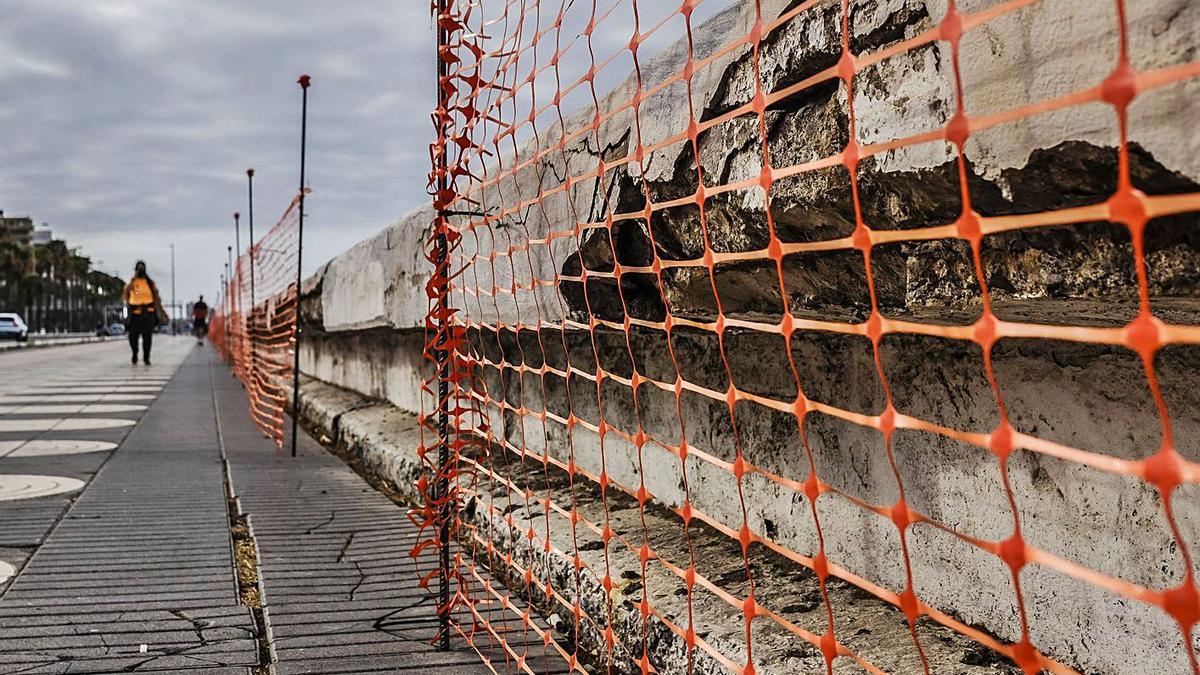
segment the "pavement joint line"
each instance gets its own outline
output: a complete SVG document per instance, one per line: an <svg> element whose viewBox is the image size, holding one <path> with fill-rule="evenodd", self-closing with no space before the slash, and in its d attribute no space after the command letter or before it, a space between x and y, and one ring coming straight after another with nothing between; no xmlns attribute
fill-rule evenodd
<svg viewBox="0 0 1200 675"><path fill-rule="evenodd" d="M404 516L406 505L399 505L367 481L342 458L323 445L305 428L298 440L299 457L282 456L243 418L226 421L225 432L231 474L241 503L253 516L278 659L277 673L364 671L409 672L414 654L430 658L420 670L467 675L489 672L474 654L437 652L430 644L439 624L427 590L419 587L420 569L409 555L417 540L414 525ZM345 630L363 638L323 650L310 647L294 648L296 630L285 628L316 619L325 625L350 626ZM235 383L219 378L218 404L222 410L239 409L246 395ZM362 664L367 656L372 667L330 667L329 652ZM445 671L438 666L460 663ZM393 626L393 617L404 617Z"/></svg>
<svg viewBox="0 0 1200 675"><path fill-rule="evenodd" d="M252 673L273 674L278 659L274 643L257 542L255 537L250 515L244 512L235 490L226 448L220 408L217 398L212 364L210 356L207 360L211 399L225 494L230 535L231 557L234 567L234 574L242 603L249 608L257 628L258 636L256 640L258 661ZM243 553L251 558L246 561L247 567L253 565L253 588L248 588L250 579L243 579L238 556ZM257 603L248 602L252 598L257 599Z"/></svg>

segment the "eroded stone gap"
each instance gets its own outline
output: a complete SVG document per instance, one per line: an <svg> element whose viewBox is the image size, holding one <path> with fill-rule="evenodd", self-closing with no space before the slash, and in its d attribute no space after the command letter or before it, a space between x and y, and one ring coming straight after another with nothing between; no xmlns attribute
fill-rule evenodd
<svg viewBox="0 0 1200 675"><path fill-rule="evenodd" d="M258 663L251 669L256 675L266 675L272 672L271 667L274 662L274 654L262 598L262 590L259 577L259 567L257 545L252 534L248 515L240 513L236 498L228 500L230 512L230 534L232 538L234 571L237 584L239 601L250 611L255 627L255 637L258 653Z"/></svg>
<svg viewBox="0 0 1200 675"><path fill-rule="evenodd" d="M251 668L254 675L268 675L273 672L275 657L270 628L264 605L257 543L254 537L249 514L243 512L239 500L234 493L229 462L220 428L220 414L217 408L218 439L220 444L220 455L230 538L231 538L233 571L240 603L249 610L254 622L258 662ZM216 394L214 389L214 404Z"/></svg>

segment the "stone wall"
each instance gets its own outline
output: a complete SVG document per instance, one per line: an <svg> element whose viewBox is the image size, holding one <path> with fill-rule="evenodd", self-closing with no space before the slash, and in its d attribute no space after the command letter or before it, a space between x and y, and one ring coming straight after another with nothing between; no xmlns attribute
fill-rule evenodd
<svg viewBox="0 0 1200 675"><path fill-rule="evenodd" d="M999 464L991 453L935 434L901 429L892 440L898 483L878 432L817 411L806 418L807 442L821 480L870 503L891 505L903 487L907 503L959 533L988 540L1008 538L1018 515L1027 542L1086 567L1157 590L1180 584L1186 572L1156 491L1142 482L1040 454L1018 450L1006 468L1017 514L1008 501ZM494 304L463 296L463 318L475 326L573 320L675 317L712 321L719 302L726 316L777 322L785 306L795 318L862 323L870 310L862 255L844 249L791 255L783 263L784 298L772 260L718 263L713 286L704 267L671 267L660 286L652 273L602 277L500 297ZM432 214L423 208L329 263L305 288L302 370L313 378L418 412L427 266L420 251ZM1142 458L1158 449L1162 432L1137 355L1122 348L1033 339L1005 339L992 352L999 387L1016 430L1064 445L1124 459ZM983 270L998 318L1039 323L1119 326L1138 311L1132 249L1125 227L1100 221L990 234L982 244ZM787 402L798 395L781 337L748 331L726 331L726 363L713 333L675 329L672 361L664 332L607 330L587 331L474 331L469 333L473 353L493 360L594 370L596 357L608 372L726 390L730 377L740 390ZM961 72L968 115L985 116L1100 84L1116 61L1115 3L1094 0L1042 0L969 31L961 42ZM1020 214L1100 203L1115 190L1117 126L1111 107L1090 104L1020 118L973 134L966 146L973 209L984 215ZM576 222L590 222L696 192L696 165L718 185L758 175L763 160L757 117L732 117L701 134L698 151L677 143L550 198L511 223L465 237L464 255L488 254ZM1163 612L1031 564L1020 576L1034 644L1054 658L1091 673L1181 672L1187 668L1179 630ZM974 343L911 335L887 335L881 345L881 362L897 410L953 429L988 433L999 420L996 400ZM472 283L487 288L666 260L694 260L705 251L693 209L681 207L586 234L473 269ZM914 589L923 602L1009 642L1021 637L1012 580L1002 562L935 527L918 523L907 531ZM980 314L980 291L966 242L950 238L879 246L871 257L881 313L906 320L967 325ZM877 143L944 126L953 114L955 92L948 44L938 42L888 58L857 77L854 104L858 143ZM902 230L954 222L962 208L953 146L940 140L871 156L859 165L863 217L873 228ZM1146 194L1200 192L1200 80L1192 79L1143 93L1130 108L1131 176ZM593 384L484 369L479 374L491 397L566 416L568 384L576 416L634 433L640 426L665 443L678 443L680 424L673 395L644 384L636 411L630 389L607 380L598 401ZM856 413L879 415L885 401L868 339L801 330L791 346L806 398ZM765 114L772 165L787 166L837 154L849 140L846 89L835 80L778 100ZM830 560L893 592L906 587L899 536L892 522L831 493L816 501ZM1153 220L1146 231L1146 260L1154 312L1165 321L1195 324L1200 318L1200 217L1193 213ZM793 175L773 185L769 213L785 243L848 237L855 221L846 169L836 167ZM765 36L758 61L765 90L779 91L837 62L839 3L827 1ZM498 208L628 153L639 144L630 109L606 120L597 144L587 135L483 194L481 209ZM1141 70L1193 62L1200 39L1200 3L1128 1L1131 61ZM792 416L743 400L734 414L745 459L779 477L802 482L810 469ZM804 496L752 472L742 482L751 530L805 556L817 551L811 508ZM853 0L851 45L856 54L872 53L938 23L945 0ZM1200 461L1200 347L1171 347L1156 362L1179 451ZM603 445L607 474L624 485L644 485L665 506L680 506L684 497L680 459L652 444L638 449L610 434ZM713 196L706 204L711 245L719 253L765 248L767 201L758 187ZM696 73L691 102L701 119L715 119L749 100L754 91L751 55L742 48ZM691 446L732 461L735 436L725 403L685 390L680 406ZM694 506L736 530L743 522L736 481L729 472L692 457L687 464L689 495ZM670 137L687 124L686 90L677 83L645 101L641 120L642 145ZM512 442L567 460L568 431L495 413L490 424ZM738 3L696 31L696 55L711 54L750 28L755 3ZM1200 488L1184 485L1174 498L1175 515L1196 561L1200 547ZM570 439L578 465L600 472L601 440L576 425ZM677 71L686 52L676 44L642 66L647 83ZM628 82L600 102L603 109L632 95ZM763 15L776 17L792 3L766 0ZM959 1L962 11L980 11L996 2ZM592 111L583 109L567 125L590 123ZM558 142L551 128L542 143Z"/></svg>

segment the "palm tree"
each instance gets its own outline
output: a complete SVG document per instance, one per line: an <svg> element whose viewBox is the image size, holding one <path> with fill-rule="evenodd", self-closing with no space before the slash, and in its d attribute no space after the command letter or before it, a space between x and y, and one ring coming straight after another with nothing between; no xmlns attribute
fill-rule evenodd
<svg viewBox="0 0 1200 675"><path fill-rule="evenodd" d="M68 291L67 304L69 331L82 331L88 324L84 321L88 318L81 315L87 299L87 290L86 286L87 274L91 266L91 261L89 257L80 255L72 251L66 265L66 278Z"/></svg>
<svg viewBox="0 0 1200 675"><path fill-rule="evenodd" d="M25 310L25 318L31 332L44 327L43 318L40 313L40 306L39 302L45 291L45 279L34 270L24 276L21 280L20 285L23 295Z"/></svg>
<svg viewBox="0 0 1200 675"><path fill-rule="evenodd" d="M0 299L0 310L7 311L17 311L21 309L22 296L21 291L21 282L33 269L32 251L11 241L0 241Z"/></svg>
<svg viewBox="0 0 1200 675"><path fill-rule="evenodd" d="M0 311L19 312L23 314L32 331L82 330L108 319L107 313L115 305L119 305L124 281L118 277L92 269L90 257L73 252L63 240L53 240L43 246L23 247L13 241L0 241Z"/></svg>
<svg viewBox="0 0 1200 675"><path fill-rule="evenodd" d="M68 306L67 281L70 277L72 254L65 241L56 239L38 248L38 253L43 255L48 267L47 277L49 281L47 299L49 324L46 329L58 332L67 329Z"/></svg>

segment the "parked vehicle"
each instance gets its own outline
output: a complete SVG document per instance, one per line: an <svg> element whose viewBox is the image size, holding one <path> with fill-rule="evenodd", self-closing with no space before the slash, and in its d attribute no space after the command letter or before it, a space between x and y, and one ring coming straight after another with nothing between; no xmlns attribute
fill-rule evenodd
<svg viewBox="0 0 1200 675"><path fill-rule="evenodd" d="M108 328L108 335L117 336L125 334L125 328L124 324L117 322L113 322Z"/></svg>
<svg viewBox="0 0 1200 675"><path fill-rule="evenodd" d="M28 339L28 328L20 315L13 313L0 313L0 339L14 339L18 341L23 342Z"/></svg>

